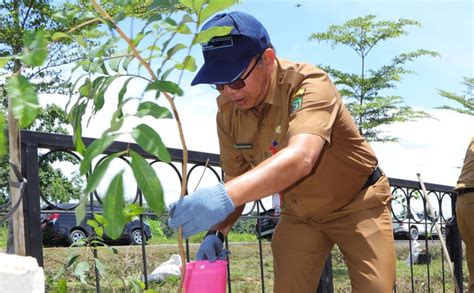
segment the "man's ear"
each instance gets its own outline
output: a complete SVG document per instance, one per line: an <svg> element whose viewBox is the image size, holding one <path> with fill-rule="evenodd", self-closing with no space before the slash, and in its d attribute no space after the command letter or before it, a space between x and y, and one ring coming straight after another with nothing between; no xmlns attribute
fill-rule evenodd
<svg viewBox="0 0 474 293"><path fill-rule="evenodd" d="M276 57L275 55L275 51L271 48L267 48L264 52L262 58L263 61L262 61L265 67L273 70L274 62Z"/></svg>

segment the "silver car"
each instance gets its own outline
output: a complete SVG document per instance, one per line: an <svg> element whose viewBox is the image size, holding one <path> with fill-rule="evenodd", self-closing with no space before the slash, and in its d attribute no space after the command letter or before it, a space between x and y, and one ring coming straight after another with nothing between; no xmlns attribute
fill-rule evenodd
<svg viewBox="0 0 474 293"><path fill-rule="evenodd" d="M430 216L425 216L423 212L412 212L407 216L406 212L393 218L393 232L396 239L407 239L416 240L422 237L438 237L438 234L435 228ZM444 227L441 227L441 231L443 232Z"/></svg>

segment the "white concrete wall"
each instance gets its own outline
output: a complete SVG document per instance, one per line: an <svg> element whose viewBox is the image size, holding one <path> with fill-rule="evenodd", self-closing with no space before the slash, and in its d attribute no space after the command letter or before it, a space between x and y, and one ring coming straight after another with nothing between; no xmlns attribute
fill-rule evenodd
<svg viewBox="0 0 474 293"><path fill-rule="evenodd" d="M0 253L0 293L17 292L45 292L44 273L42 267L39 267L35 258Z"/></svg>

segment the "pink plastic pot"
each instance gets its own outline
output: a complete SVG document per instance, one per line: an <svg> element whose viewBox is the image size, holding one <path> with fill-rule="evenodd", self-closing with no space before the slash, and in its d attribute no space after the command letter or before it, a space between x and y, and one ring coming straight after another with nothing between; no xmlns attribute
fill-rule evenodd
<svg viewBox="0 0 474 293"><path fill-rule="evenodd" d="M196 261L187 263L184 284L184 293L226 293L226 288L227 266L227 261L223 260L216 260L215 262L203 261Z"/></svg>

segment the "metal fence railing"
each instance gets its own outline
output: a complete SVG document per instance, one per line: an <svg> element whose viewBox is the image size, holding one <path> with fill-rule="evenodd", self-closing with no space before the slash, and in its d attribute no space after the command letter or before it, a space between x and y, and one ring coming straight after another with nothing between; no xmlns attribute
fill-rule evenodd
<svg viewBox="0 0 474 293"><path fill-rule="evenodd" d="M458 282L462 287L462 249L461 242L455 221L455 206L456 196L452 191L452 187L426 183L429 199L435 203L436 214L431 218L427 216L426 200L420 191L419 182L389 178L393 193L392 208L394 223L394 230L406 234L409 250L412 251L414 241L422 241L424 250L429 254L431 247L430 238L443 236L434 234L430 229L431 221L438 221L444 229L450 228L446 233L449 238L451 256L454 263L455 275ZM66 153L80 161L74 150L71 136L59 135L26 131L22 131L21 137L22 147L22 164L23 176L28 179L23 203L25 214L26 254L36 258L40 266L43 266L43 256L41 224L41 203L55 206L41 191L39 176L39 166L45 158L59 152ZM169 149L173 162L165 166L173 175L160 179L164 182L169 181L180 183L183 175L189 178L197 174L198 167L205 166L215 177L216 182L222 180L222 173L219 167L219 155L213 154L189 151L189 174L181 174L177 167L182 161L182 150L176 149ZM163 164L134 144L122 142L115 142L105 151L104 156L130 148L150 160L150 164ZM328 259L320 284L318 292L333 292L331 259ZM260 202L256 202L242 217L257 222L272 216L263 213L265 208ZM261 291L265 293L265 284L262 247L262 239L258 236L261 280ZM147 285L147 248L143 241L142 247L143 273ZM428 260L425 265L427 273L425 282L429 283L433 273ZM413 270L415 264L411 261L411 291L415 293L415 281ZM139 204L144 203L140 192L137 188L133 201ZM100 196L93 192L90 196L91 204L100 203ZM232 268L230 264L229 273L228 293L232 291ZM450 282L450 276L445 276L445 270L443 266L442 273L443 283ZM96 272L96 289L100 292L100 278ZM94 140L85 138L84 141L87 146ZM406 225L407 230L399 229L401 224ZM444 254L441 250L440 256L444 258ZM128 158L122 158L127 164ZM432 291L428 284L427 291ZM189 261L189 248L187 255ZM396 286L393 291L398 291ZM143 223L143 215L140 219Z"/></svg>

